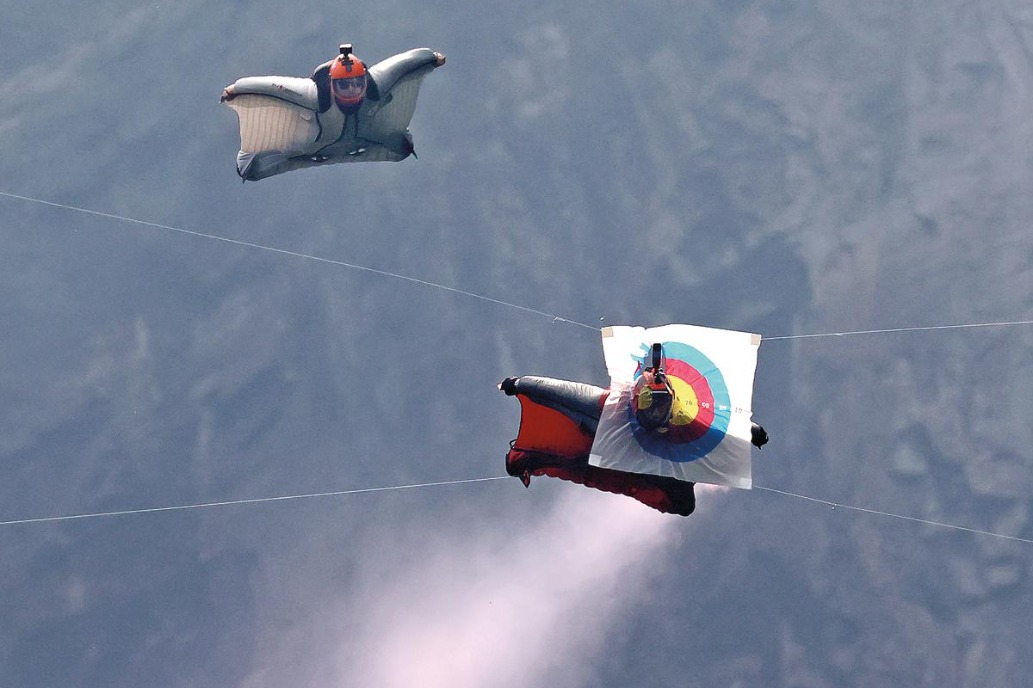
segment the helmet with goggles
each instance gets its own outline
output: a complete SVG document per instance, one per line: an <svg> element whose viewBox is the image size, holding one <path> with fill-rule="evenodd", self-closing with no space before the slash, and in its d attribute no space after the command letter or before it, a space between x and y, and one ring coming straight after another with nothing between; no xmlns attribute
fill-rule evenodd
<svg viewBox="0 0 1033 688"><path fill-rule="evenodd" d="M653 343L651 355L651 366L644 369L636 381L631 402L636 419L641 426L651 431L666 432L671 418L674 401L674 390L667 378L666 371L666 360L661 343Z"/></svg>
<svg viewBox="0 0 1033 688"><path fill-rule="evenodd" d="M353 55L351 44L341 44L340 49L340 55L334 59L330 67L329 74L331 82L331 91L336 101L343 107L355 106L363 101L366 91L366 68L362 61Z"/></svg>

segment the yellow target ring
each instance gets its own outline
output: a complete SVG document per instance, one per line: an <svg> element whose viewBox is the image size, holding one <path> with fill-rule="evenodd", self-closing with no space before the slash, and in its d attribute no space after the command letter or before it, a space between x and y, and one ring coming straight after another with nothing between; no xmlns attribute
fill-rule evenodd
<svg viewBox="0 0 1033 688"><path fill-rule="evenodd" d="M668 380L674 391L674 400L671 419L671 425L688 425L696 419L699 413L699 402L697 394L690 384L676 377L668 376Z"/></svg>

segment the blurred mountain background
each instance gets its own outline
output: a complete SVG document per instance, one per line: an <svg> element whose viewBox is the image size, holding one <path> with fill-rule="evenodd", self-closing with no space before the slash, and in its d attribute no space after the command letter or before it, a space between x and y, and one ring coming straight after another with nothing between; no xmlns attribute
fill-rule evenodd
<svg viewBox="0 0 1033 688"><path fill-rule="evenodd" d="M824 0L646 1L630 5L387 1L361 7L309 2L59 2L0 9L0 521L502 476L520 410L494 388L505 375L536 374L607 384L596 326L682 322L762 333L753 412L773 438L754 458L754 484L822 500L1004 535L997 537L825 505L769 491L699 490L699 511L687 520L654 515L625 499L539 478L526 490L513 479L284 502L0 527L0 686L787 686L1024 686L1033 673L1030 571L1033 368L1030 326L924 330L808 339L799 335L1021 321L1033 311L1033 119L1033 8L1019 0L918 2ZM236 118L218 102L222 87L243 75L305 75L348 41L368 64L416 46L444 51L449 63L426 78L411 129L419 160L305 170L243 186L235 174ZM409 280L176 231L164 226L405 276Z"/></svg>

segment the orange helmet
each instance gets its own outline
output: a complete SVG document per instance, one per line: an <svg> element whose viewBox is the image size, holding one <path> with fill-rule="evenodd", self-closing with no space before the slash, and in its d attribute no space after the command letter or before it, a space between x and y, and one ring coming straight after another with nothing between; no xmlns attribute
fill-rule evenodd
<svg viewBox="0 0 1033 688"><path fill-rule="evenodd" d="M340 47L340 55L332 61L329 73L331 81L331 90L336 101L343 107L352 107L362 102L366 92L366 68L362 61L351 53L352 45L343 43Z"/></svg>

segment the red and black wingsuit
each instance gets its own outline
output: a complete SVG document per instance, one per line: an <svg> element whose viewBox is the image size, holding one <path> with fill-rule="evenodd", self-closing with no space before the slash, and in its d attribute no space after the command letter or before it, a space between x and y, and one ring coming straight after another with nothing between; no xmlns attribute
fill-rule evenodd
<svg viewBox="0 0 1033 688"><path fill-rule="evenodd" d="M498 387L507 395L517 397L521 405L521 419L517 437L512 442L506 457L507 474L520 478L529 487L531 476L551 476L611 493L629 496L661 512L689 516L695 509L694 483L657 475L624 472L590 465L589 456L603 406L609 394L609 390L589 384L536 376L503 379ZM767 434L761 426L754 423L752 429L753 445L760 447L767 442Z"/></svg>

